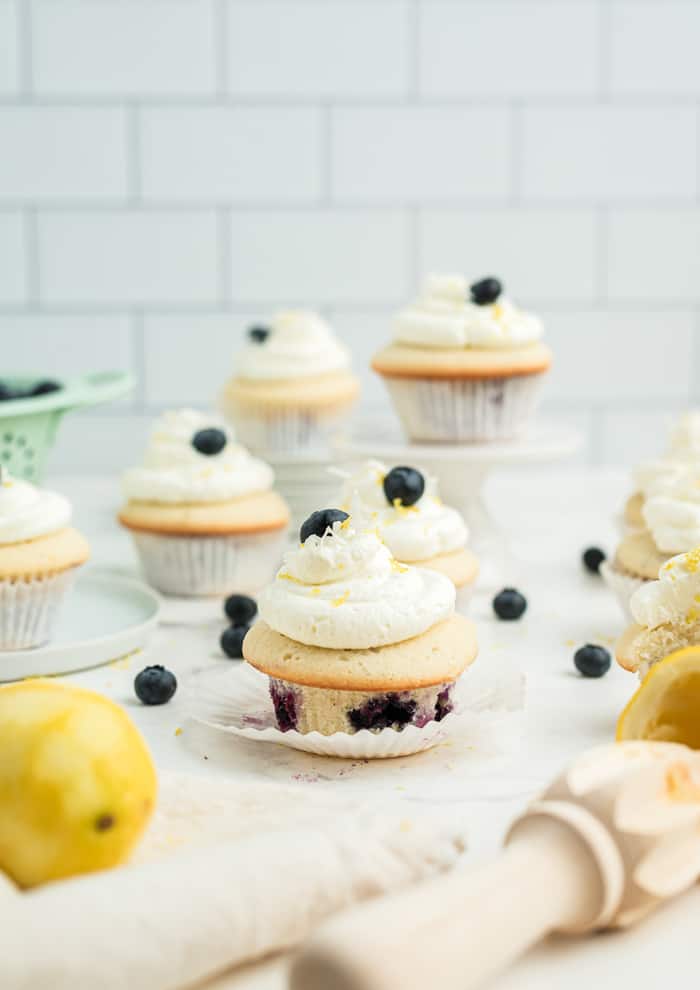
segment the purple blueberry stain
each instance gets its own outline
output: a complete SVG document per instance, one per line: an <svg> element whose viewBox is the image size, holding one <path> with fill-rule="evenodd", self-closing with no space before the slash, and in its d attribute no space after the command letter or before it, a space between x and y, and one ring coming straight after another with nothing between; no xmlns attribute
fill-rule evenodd
<svg viewBox="0 0 700 990"><path fill-rule="evenodd" d="M435 705L434 721L441 722L445 717L453 711L454 705L452 698L452 685L448 684L438 693Z"/></svg>
<svg viewBox="0 0 700 990"><path fill-rule="evenodd" d="M298 723L297 696L295 691L287 686L282 682L270 680L270 695L272 700L279 729L284 733L296 729Z"/></svg>
<svg viewBox="0 0 700 990"><path fill-rule="evenodd" d="M417 703L413 698L394 693L371 698L359 707L348 711L347 716L352 728L357 731L364 729L373 730L379 730L394 726L402 727L413 722L416 714Z"/></svg>

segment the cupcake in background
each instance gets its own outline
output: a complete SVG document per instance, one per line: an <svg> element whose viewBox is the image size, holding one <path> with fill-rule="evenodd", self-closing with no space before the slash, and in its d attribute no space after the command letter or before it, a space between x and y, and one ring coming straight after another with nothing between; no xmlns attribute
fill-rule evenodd
<svg viewBox="0 0 700 990"><path fill-rule="evenodd" d="M406 466L390 468L377 461L367 461L346 479L341 494L342 508L350 513L356 526L371 530L385 543L397 561L437 571L447 576L456 587L459 608L467 606L479 569L478 558L467 548L468 530L462 517L456 510L445 505L439 497L436 478L425 476L415 468Z"/></svg>
<svg viewBox="0 0 700 990"><path fill-rule="evenodd" d="M264 585L274 573L281 558L290 514L283 499L272 489L274 478L272 469L235 442L230 431L218 417L187 409L164 413L155 423L142 465L128 470L123 477L123 492L127 501L119 513L119 522L130 531L148 582L162 593L186 596L222 596L237 591L254 591Z"/></svg>
<svg viewBox="0 0 700 990"><path fill-rule="evenodd" d="M342 426L359 394L359 382L351 372L349 351L338 340L327 323L317 314L302 309L277 313L268 326L253 326L248 332L248 341L237 357L235 375L225 385L221 400L223 412L231 419L242 442L256 452L270 455L316 453L327 450L332 437Z"/></svg>
<svg viewBox="0 0 700 990"><path fill-rule="evenodd" d="M420 298L397 315L393 323L393 342L375 355L371 365L383 378L408 437L415 441L462 442L512 439L526 431L534 412L544 375L551 363L551 354L541 341L543 329L540 319L517 308L504 294L500 280L488 277L470 285L462 275L429 275Z"/></svg>
<svg viewBox="0 0 700 990"><path fill-rule="evenodd" d="M364 729L377 733L386 728L400 731L410 724L420 728L452 712L454 683L477 656L476 629L470 620L454 612L455 590L451 580L436 571L399 564L375 534L359 531L344 511L333 509L312 513L300 531L301 545L285 554L283 567L258 599L260 618L242 641L245 660L268 676L278 727L283 731L353 734Z"/></svg>
<svg viewBox="0 0 700 990"><path fill-rule="evenodd" d="M50 640L60 607L73 582L78 567L85 563L89 556L89 547L84 537L70 525L72 510L69 502L63 495L39 489L30 483L12 478L5 469L0 468L0 650L24 649L39 646Z"/></svg>

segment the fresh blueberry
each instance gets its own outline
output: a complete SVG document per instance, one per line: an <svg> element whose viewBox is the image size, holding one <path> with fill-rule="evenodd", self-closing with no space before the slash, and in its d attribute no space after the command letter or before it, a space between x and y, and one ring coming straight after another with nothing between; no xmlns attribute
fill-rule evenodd
<svg viewBox="0 0 700 990"><path fill-rule="evenodd" d="M471 301L475 304L481 306L488 305L496 302L503 290L502 283L497 279L493 277L488 277L474 283L470 287L470 291Z"/></svg>
<svg viewBox="0 0 700 990"><path fill-rule="evenodd" d="M233 594L226 599L224 605L224 610L226 615L233 625L249 625L255 617L258 610L257 605L254 599L248 596L240 594Z"/></svg>
<svg viewBox="0 0 700 990"><path fill-rule="evenodd" d="M233 625L224 630L220 638L220 645L222 650L226 656L232 659L242 659L243 655L242 649L243 641L251 626L247 625Z"/></svg>
<svg viewBox="0 0 700 990"><path fill-rule="evenodd" d="M587 644L577 650L574 656L574 663L577 669L584 677L595 678L602 677L610 669L611 663L611 656L608 650L603 647L592 644Z"/></svg>
<svg viewBox="0 0 700 990"><path fill-rule="evenodd" d="M348 513L338 509L331 508L314 511L305 521L302 525L300 531L300 541L303 543L312 535L323 537L328 529L336 522L341 522L348 518Z"/></svg>
<svg viewBox="0 0 700 990"><path fill-rule="evenodd" d="M46 379L48 380L42 380L32 387L29 393L32 396L39 396L49 394L60 390L62 386L58 382Z"/></svg>
<svg viewBox="0 0 700 990"><path fill-rule="evenodd" d="M261 325L253 325L248 330L248 335L250 339L256 343L260 344L264 343L270 333L270 329L268 327Z"/></svg>
<svg viewBox="0 0 700 990"><path fill-rule="evenodd" d="M168 702L176 692L177 682L175 675L161 665L155 665L144 668L136 677L134 683L135 694L144 705L160 705Z"/></svg>
<svg viewBox="0 0 700 990"><path fill-rule="evenodd" d="M208 428L197 431L192 438L192 444L195 449L202 454L208 456L218 455L225 448L227 441L227 437L223 430L216 428Z"/></svg>
<svg viewBox="0 0 700 990"><path fill-rule="evenodd" d="M523 615L527 607L527 600L520 592L513 588L504 588L493 600L493 607L496 614L501 620L517 620Z"/></svg>
<svg viewBox="0 0 700 990"><path fill-rule="evenodd" d="M401 466L392 469L386 476L383 483L384 492L389 504L394 505L397 499L400 505L406 507L414 505L423 495L425 488L425 481L423 475L417 470L411 467Z"/></svg>
<svg viewBox="0 0 700 990"><path fill-rule="evenodd" d="M589 547L582 553L582 561L584 566L589 572L599 574L601 564L606 560L606 554L599 547Z"/></svg>

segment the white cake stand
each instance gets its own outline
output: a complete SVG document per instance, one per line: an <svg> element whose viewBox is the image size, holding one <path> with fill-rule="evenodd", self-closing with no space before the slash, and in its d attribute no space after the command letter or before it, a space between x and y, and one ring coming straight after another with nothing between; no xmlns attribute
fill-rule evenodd
<svg viewBox="0 0 700 990"><path fill-rule="evenodd" d="M337 442L335 450L337 461L360 461L373 458L392 465L406 464L423 470L437 477L442 497L446 503L458 509L464 517L470 530L470 545L482 561L481 586L499 586L512 572L513 559L505 534L489 513L483 494L484 485L490 472L499 467L553 462L572 455L582 444L582 434L574 429L556 424L540 423L534 425L526 436L512 441L466 444L461 445L410 443L399 434L394 424L380 420L365 423L350 437Z"/></svg>

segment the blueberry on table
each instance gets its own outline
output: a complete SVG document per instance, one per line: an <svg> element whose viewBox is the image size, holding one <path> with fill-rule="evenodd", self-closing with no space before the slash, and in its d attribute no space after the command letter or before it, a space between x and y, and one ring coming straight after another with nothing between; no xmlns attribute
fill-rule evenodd
<svg viewBox="0 0 700 990"><path fill-rule="evenodd" d="M502 283L496 278L492 277L488 277L473 283L470 287L470 291L471 301L475 304L481 306L492 304L497 301L503 290Z"/></svg>
<svg viewBox="0 0 700 990"><path fill-rule="evenodd" d="M192 438L192 446L200 453L207 456L211 456L219 454L224 448L227 442L227 437L223 430L216 428L208 428L197 431Z"/></svg>
<svg viewBox="0 0 700 990"><path fill-rule="evenodd" d="M268 327L261 325L253 325L248 330L248 335L251 340L258 344L264 343L270 333L270 329Z"/></svg>
<svg viewBox="0 0 700 990"><path fill-rule="evenodd" d="M134 683L134 689L137 696L144 705L159 705L167 703L175 694L177 687L177 681L175 675L161 665L154 665L144 668L136 677Z"/></svg>
<svg viewBox="0 0 700 990"><path fill-rule="evenodd" d="M240 594L233 594L224 601L224 612L233 625L249 625L255 617L258 610L256 601L252 598L248 596Z"/></svg>
<svg viewBox="0 0 700 990"><path fill-rule="evenodd" d="M328 529L332 527L335 522L342 522L348 518L348 513L338 509L332 508L318 510L312 513L305 521L302 525L300 531L300 541L303 543L312 535L323 537Z"/></svg>
<svg viewBox="0 0 700 990"><path fill-rule="evenodd" d="M603 647L592 644L587 644L577 650L574 656L574 663L577 669L584 677L593 678L598 678L603 676L610 669L611 663L611 656L608 650Z"/></svg>
<svg viewBox="0 0 700 990"><path fill-rule="evenodd" d="M415 504L422 496L425 490L425 480L420 471L408 466L394 467L384 478L383 489L388 502L392 505L398 504L404 507L409 507Z"/></svg>
<svg viewBox="0 0 700 990"><path fill-rule="evenodd" d="M31 388L29 395L33 396L33 397L50 394L60 390L62 386L56 381L47 379L39 382Z"/></svg>
<svg viewBox="0 0 700 990"><path fill-rule="evenodd" d="M504 588L493 600L493 608L498 618L508 621L518 619L525 613L527 606L527 600L520 592L513 588Z"/></svg>
<svg viewBox="0 0 700 990"><path fill-rule="evenodd" d="M589 572L597 574L600 572L600 566L606 559L606 554L599 547L589 547L583 552L582 557L583 565Z"/></svg>
<svg viewBox="0 0 700 990"><path fill-rule="evenodd" d="M250 627L249 625L233 625L224 630L220 638L220 645L223 652L226 656L232 659L243 659L243 654L242 649L243 641Z"/></svg>

